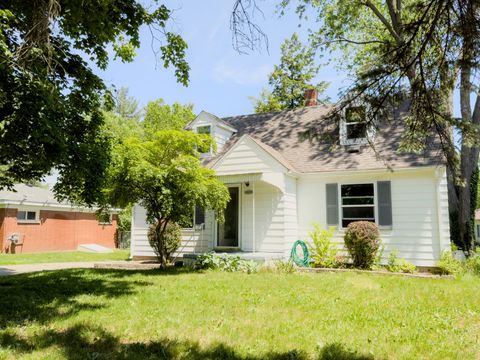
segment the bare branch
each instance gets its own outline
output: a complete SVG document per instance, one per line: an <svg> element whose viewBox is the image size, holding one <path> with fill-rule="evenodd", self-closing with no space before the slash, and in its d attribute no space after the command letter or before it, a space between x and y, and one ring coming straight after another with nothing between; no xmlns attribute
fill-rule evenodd
<svg viewBox="0 0 480 360"><path fill-rule="evenodd" d="M264 44L268 53L268 38L259 25L253 22L252 20L255 16L255 12L259 12L263 17L263 13L256 4L256 0L236 0L234 4L230 19L230 29L232 33L232 44L234 49L238 52L244 54L250 51L261 51L263 43Z"/></svg>

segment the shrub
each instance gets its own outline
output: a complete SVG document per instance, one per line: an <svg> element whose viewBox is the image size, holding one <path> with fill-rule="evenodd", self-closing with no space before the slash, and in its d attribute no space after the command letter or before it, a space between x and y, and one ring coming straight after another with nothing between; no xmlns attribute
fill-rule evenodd
<svg viewBox="0 0 480 360"><path fill-rule="evenodd" d="M312 245L310 245L311 258L315 267L321 267L330 268L335 266L335 263L337 251L337 247L332 241L335 229L333 226L328 229L322 229L318 223L313 223L313 230L308 234L312 240Z"/></svg>
<svg viewBox="0 0 480 360"><path fill-rule="evenodd" d="M454 258L453 253L449 250L444 250L441 255L440 262L439 260L438 267L439 269L441 274L450 274L457 275L462 273L463 269L461 261L458 260Z"/></svg>
<svg viewBox="0 0 480 360"><path fill-rule="evenodd" d="M153 224L149 227L148 236L149 243L152 248L157 256L161 262L162 247L163 245L163 251L168 262L170 259L172 254L180 247L181 243L181 229L179 225L175 223L168 223L162 239L156 237L155 228L155 224Z"/></svg>
<svg viewBox="0 0 480 360"><path fill-rule="evenodd" d="M474 275L480 276L480 248L477 247L474 253L466 260L464 265L466 271L473 274Z"/></svg>
<svg viewBox="0 0 480 360"><path fill-rule="evenodd" d="M194 269L207 269L218 270L228 272L238 272L253 273L258 271L258 264L253 261L242 260L239 256L235 256L229 255L225 253L220 255L214 252L210 252L198 256L194 264Z"/></svg>
<svg viewBox="0 0 480 360"><path fill-rule="evenodd" d="M398 258L398 251L394 250L389 253L388 263L386 267L388 271L394 272L413 273L416 271L416 266L409 262L404 259L402 259Z"/></svg>
<svg viewBox="0 0 480 360"><path fill-rule="evenodd" d="M276 272L280 273L289 274L293 273L296 271L295 264L290 260L286 261L282 260L276 260L274 264L275 273Z"/></svg>
<svg viewBox="0 0 480 360"><path fill-rule="evenodd" d="M371 268L375 261L376 254L380 245L380 236L377 225L371 222L365 221L357 221L349 224L345 233L344 239L345 245L352 259L354 266L360 268Z"/></svg>

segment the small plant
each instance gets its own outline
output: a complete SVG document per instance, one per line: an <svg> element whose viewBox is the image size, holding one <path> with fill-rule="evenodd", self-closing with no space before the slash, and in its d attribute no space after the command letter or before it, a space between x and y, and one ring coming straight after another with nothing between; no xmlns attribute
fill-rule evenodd
<svg viewBox="0 0 480 360"><path fill-rule="evenodd" d="M391 251L388 258L388 262L386 267L388 271L393 272L414 273L416 270L416 266L409 262L404 259L402 259L398 258L398 251L396 250L392 250L394 251Z"/></svg>
<svg viewBox="0 0 480 360"><path fill-rule="evenodd" d="M334 267L337 268L347 268L348 260L348 259L346 256L342 255L336 255L335 258L335 262Z"/></svg>
<svg viewBox="0 0 480 360"><path fill-rule="evenodd" d="M352 259L354 267L365 269L370 269L374 263L377 252L380 246L380 234L377 225L371 222L365 221L357 221L349 224L345 233L344 239L345 245Z"/></svg>
<svg viewBox="0 0 480 360"><path fill-rule="evenodd" d="M253 261L242 260L239 256L235 256L229 255L225 253L220 255L214 252L210 252L198 256L193 267L196 269L205 269L218 270L228 272L237 272L254 273L258 271L258 264Z"/></svg>
<svg viewBox="0 0 480 360"><path fill-rule="evenodd" d="M464 264L465 270L466 271L474 275L479 276L480 276L480 248L478 247L477 247L474 253L466 260Z"/></svg>
<svg viewBox="0 0 480 360"><path fill-rule="evenodd" d="M150 245L161 262L162 253L164 253L167 261L169 261L173 253L180 247L181 243L181 229L179 225L175 223L168 223L162 239L158 238L158 237L155 231L155 225L153 224L150 226L147 237Z"/></svg>
<svg viewBox="0 0 480 360"><path fill-rule="evenodd" d="M286 261L282 260L276 260L274 264L274 266L275 272L279 273L290 274L295 272L296 271L295 264L290 260Z"/></svg>
<svg viewBox="0 0 480 360"><path fill-rule="evenodd" d="M446 275L450 274L457 275L462 273L463 271L462 263L458 260L454 258L453 253L449 250L444 250L441 255L440 261L438 263L438 268L440 269L440 273Z"/></svg>
<svg viewBox="0 0 480 360"><path fill-rule="evenodd" d="M322 229L318 223L313 223L313 230L308 234L312 240L312 245L310 245L311 258L315 267L323 267L328 268L335 267L337 250L336 245L332 241L335 229L333 226L328 229Z"/></svg>

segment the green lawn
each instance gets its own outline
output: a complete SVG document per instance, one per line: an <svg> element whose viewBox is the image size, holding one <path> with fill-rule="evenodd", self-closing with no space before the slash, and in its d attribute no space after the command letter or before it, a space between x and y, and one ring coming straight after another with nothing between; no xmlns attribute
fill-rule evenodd
<svg viewBox="0 0 480 360"><path fill-rule="evenodd" d="M211 272L191 273L182 270L139 272L87 269L27 274L0 278L0 359L234 359L423 359L477 359L480 352L480 280L471 278L455 280L406 278L350 273L284 275L269 273L252 274Z"/></svg>
<svg viewBox="0 0 480 360"><path fill-rule="evenodd" d="M129 256L129 250L115 250L111 253L90 253L77 251L61 252L48 252L38 253L16 254L0 254L0 265L8 265L29 264L40 263L63 262L99 261L118 260L128 260Z"/></svg>

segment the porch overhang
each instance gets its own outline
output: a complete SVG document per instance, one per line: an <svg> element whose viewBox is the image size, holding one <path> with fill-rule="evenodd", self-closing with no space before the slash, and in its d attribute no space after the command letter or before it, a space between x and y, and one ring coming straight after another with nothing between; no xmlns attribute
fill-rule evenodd
<svg viewBox="0 0 480 360"><path fill-rule="evenodd" d="M227 175L218 175L218 179L225 184L242 183L260 181L267 183L273 186L279 190L283 193L285 193L285 174L278 172L266 172L264 173L247 173Z"/></svg>

